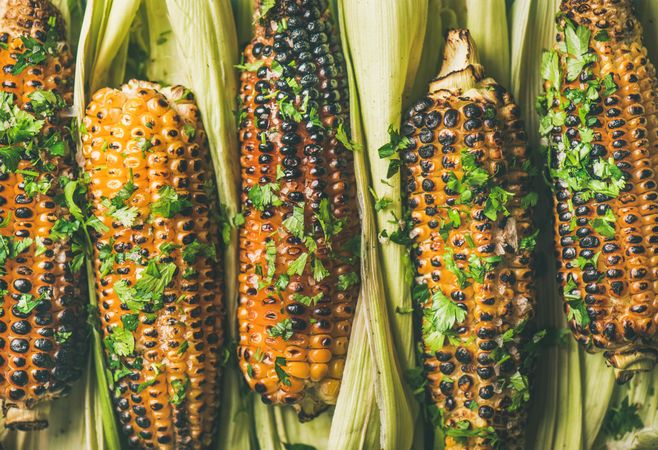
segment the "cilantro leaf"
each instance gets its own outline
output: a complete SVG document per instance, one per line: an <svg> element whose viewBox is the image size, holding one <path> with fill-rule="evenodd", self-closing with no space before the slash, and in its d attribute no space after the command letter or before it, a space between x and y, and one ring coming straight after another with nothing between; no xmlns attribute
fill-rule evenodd
<svg viewBox="0 0 658 450"><path fill-rule="evenodd" d="M247 194L248 198L257 210L262 211L271 206L277 207L282 205L283 203L276 193L280 188L278 183L268 183L264 185L255 185L250 188Z"/></svg>
<svg viewBox="0 0 658 450"><path fill-rule="evenodd" d="M286 318L273 326L267 330L268 335L275 338L280 337L285 341L289 340L293 336L294 332L291 319Z"/></svg>
<svg viewBox="0 0 658 450"><path fill-rule="evenodd" d="M283 385L287 386L291 386L291 382L288 375L283 368L287 365L287 360L283 357L276 357L275 362L275 372Z"/></svg>
<svg viewBox="0 0 658 450"><path fill-rule="evenodd" d="M346 291L353 286L357 285L359 282L359 275L355 272L350 272L343 274L338 275L338 284L337 286L339 291Z"/></svg>
<svg viewBox="0 0 658 450"><path fill-rule="evenodd" d="M287 270L287 274L290 276L297 275L301 276L303 274L308 258L308 253L301 253L294 261L290 263Z"/></svg>
<svg viewBox="0 0 658 450"><path fill-rule="evenodd" d="M178 214L190 209L194 205L188 200L180 197L178 193L171 186L165 185L159 189L160 198L151 204L151 211L154 215L168 218L172 218Z"/></svg>
<svg viewBox="0 0 658 450"><path fill-rule="evenodd" d="M304 205L300 204L293 207L293 211L283 222L283 226L294 236L302 240L304 236Z"/></svg>
<svg viewBox="0 0 658 450"><path fill-rule="evenodd" d="M425 343L433 353L437 351L444 345L445 339L448 335L450 331L456 324L461 323L466 319L467 312L450 299L438 288L432 296L432 304L428 308L426 304L423 310L423 335Z"/></svg>
<svg viewBox="0 0 658 450"><path fill-rule="evenodd" d="M639 414L639 403L631 404L627 395L618 406L611 407L606 414L603 427L604 432L616 440L620 440L624 435L634 430L643 428L644 426L642 419Z"/></svg>

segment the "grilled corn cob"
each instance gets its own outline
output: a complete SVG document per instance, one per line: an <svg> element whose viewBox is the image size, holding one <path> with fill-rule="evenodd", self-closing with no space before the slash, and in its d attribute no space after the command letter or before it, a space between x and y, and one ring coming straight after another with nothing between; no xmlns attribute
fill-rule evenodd
<svg viewBox="0 0 658 450"><path fill-rule="evenodd" d="M80 376L86 340L86 314L79 286L83 284L77 275L82 262L79 243L71 244L75 234L68 225L77 222L69 214L62 191L72 175L68 149L70 134L59 113L72 102L72 54L65 40L64 22L59 13L48 1L6 0L0 2L0 63L3 69L0 97L0 117L2 122L0 138L0 294L3 299L0 315L0 388L7 427L24 430L47 427L47 418L34 408L42 401L58 397L69 389L71 382Z"/></svg>
<svg viewBox="0 0 658 450"><path fill-rule="evenodd" d="M256 12L255 37L245 50L241 90L242 112L241 129L242 203L245 222L240 235L240 302L238 313L240 338L238 353L241 368L250 388L261 394L265 403L294 405L302 421L312 418L328 405L335 404L343 372L354 310L359 288L358 244L359 234L351 145L344 128L348 122L348 95L344 61L327 2L323 0L281 0L274 2L262 2Z"/></svg>
<svg viewBox="0 0 658 450"><path fill-rule="evenodd" d="M89 196L92 212L103 225L94 237L94 263L101 325L109 364L114 380L114 397L117 414L131 445L140 448L204 448L210 444L216 420L218 403L220 352L223 339L219 252L217 248L218 225L213 215L217 210L206 138L192 94L181 86L162 88L156 84L133 80L119 90L104 88L95 93L87 107L84 122L87 132L83 137L83 168L90 179Z"/></svg>
<svg viewBox="0 0 658 450"><path fill-rule="evenodd" d="M413 105L401 130L398 146L402 150L416 281L413 298L419 303L422 320L423 357L429 401L441 411L439 426L444 428L446 448L491 448L502 440L508 448L523 448L522 429L528 392L529 359L525 347L525 326L533 311L534 303L531 257L535 234L529 215L537 195L528 192L529 170L525 134L518 107L509 93L492 79L485 77L468 31L456 30L449 33L441 73L430 85L429 95Z"/></svg>
<svg viewBox="0 0 658 450"><path fill-rule="evenodd" d="M548 165L554 194L556 255L558 260L558 278L563 294L569 323L577 340L589 351L602 351L621 382L628 380L635 371L652 369L656 359L656 330L658 259L658 208L655 167L658 156L656 148L656 73L642 44L641 27L628 0L582 1L562 1L558 22L559 32L555 49L544 55L542 73L545 80L545 93L540 97L541 133L548 141Z"/></svg>

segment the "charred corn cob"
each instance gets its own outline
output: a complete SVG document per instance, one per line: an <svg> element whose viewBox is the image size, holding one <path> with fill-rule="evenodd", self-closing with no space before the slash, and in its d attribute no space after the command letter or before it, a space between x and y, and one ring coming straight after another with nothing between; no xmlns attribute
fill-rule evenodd
<svg viewBox="0 0 658 450"><path fill-rule="evenodd" d="M642 44L641 27L628 0L572 1L562 1L558 22L559 32L555 49L543 55L542 74L545 80L545 93L540 97L541 133L548 142L547 158L554 196L556 253L558 261L558 277L570 326L576 338L589 352L602 351L621 382L630 378L635 371L652 369L656 359L656 330L658 259L658 197L655 168L657 162L656 73Z"/></svg>
<svg viewBox="0 0 658 450"><path fill-rule="evenodd" d="M116 412L131 445L138 448L172 449L177 448L202 449L210 444L217 417L220 357L223 334L219 252L217 248L218 225L214 215L217 211L210 158L204 130L192 94L181 86L162 88L156 84L133 80L119 89L104 88L95 93L87 107L84 122L87 132L83 137L83 167L90 180L89 197L92 212L103 225L94 237L94 266L101 324L109 366L113 375Z"/></svg>
<svg viewBox="0 0 658 450"><path fill-rule="evenodd" d="M245 50L241 90L242 111L241 126L242 205L245 222L240 235L240 301L238 313L240 338L238 353L241 368L250 388L261 394L264 403L294 405L301 420L310 419L328 405L335 404L343 372L354 310L359 288L358 242L360 234L351 148L345 129L348 122L348 96L344 60L326 0L280 0L273 2L261 2L255 14L256 22L255 37Z"/></svg>
<svg viewBox="0 0 658 450"><path fill-rule="evenodd" d="M429 95L413 105L402 128L397 147L402 150L416 281L413 297L420 307L424 365L429 401L441 411L439 425L444 431L446 448L491 448L504 441L507 448L523 448L524 404L528 396L528 356L525 347L525 326L533 311L534 303L531 257L535 234L529 215L537 195L528 191L529 169L524 128L520 118L520 111L508 92L491 78L486 78L467 30L456 30L449 33L441 73L430 85Z"/></svg>
<svg viewBox="0 0 658 450"><path fill-rule="evenodd" d="M80 236L73 231L79 223L70 215L62 192L72 176L68 147L71 139L67 123L60 114L72 102L72 54L65 40L65 25L59 13L47 0L5 0L0 3L0 63L3 69L0 97L0 241L0 294L3 298L0 312L0 382L6 426L23 430L47 427L47 418L34 409L41 401L58 397L69 389L71 382L80 376L85 352L86 330L86 312L79 287L83 284L78 276L82 261L80 242L71 243Z"/></svg>

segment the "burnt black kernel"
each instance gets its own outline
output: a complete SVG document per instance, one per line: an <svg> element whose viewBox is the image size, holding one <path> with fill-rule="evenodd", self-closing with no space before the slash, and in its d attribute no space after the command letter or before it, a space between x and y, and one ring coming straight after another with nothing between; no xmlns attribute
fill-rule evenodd
<svg viewBox="0 0 658 450"><path fill-rule="evenodd" d="M481 418L485 419L489 419L493 418L494 414L494 410L490 406L485 405L481 406L480 406L478 410L478 414Z"/></svg>
<svg viewBox="0 0 658 450"><path fill-rule="evenodd" d="M456 137L450 130L444 130L439 133L438 138L438 142L444 146L450 146L456 142ZM454 153L454 149L450 147L444 147L443 153ZM450 151L446 151L446 148L450 148Z"/></svg>
<svg viewBox="0 0 658 450"><path fill-rule="evenodd" d="M490 378L493 377L494 373L495 373L493 368L491 367L478 367L477 369L477 373L480 378L485 380Z"/></svg>
<svg viewBox="0 0 658 450"><path fill-rule="evenodd" d="M484 328L480 328L477 330L477 334L478 338L483 339L493 339L495 336L495 330L486 328L482 327Z"/></svg>
<svg viewBox="0 0 658 450"><path fill-rule="evenodd" d="M441 391L444 395L450 395L453 393L454 387L454 382L450 381L441 381L439 387Z"/></svg>
<svg viewBox="0 0 658 450"><path fill-rule="evenodd" d="M39 338L34 341L34 345L36 349L44 351L50 351L53 349L53 345L52 341L48 339Z"/></svg>
<svg viewBox="0 0 658 450"><path fill-rule="evenodd" d="M147 418L143 417L137 417L135 421L139 427L140 426L142 428L146 428L150 427L151 423Z"/></svg>
<svg viewBox="0 0 658 450"><path fill-rule="evenodd" d="M421 99L414 104L412 108L413 111L417 112L421 112L425 111L434 104L433 100L427 97L426 97L422 99Z"/></svg>
<svg viewBox="0 0 658 450"><path fill-rule="evenodd" d="M29 322L25 320L21 320L14 322L12 325L12 332L13 330L16 334L23 335L28 334L31 330L32 328Z"/></svg>
<svg viewBox="0 0 658 450"><path fill-rule="evenodd" d="M10 390L9 395L12 400L18 400L24 397L25 396L25 392L23 389L11 387Z"/></svg>
<svg viewBox="0 0 658 450"><path fill-rule="evenodd" d="M463 109L465 116L470 119L473 118L478 118L482 116L482 108L478 105L474 103L470 103L466 105L465 105Z"/></svg>
<svg viewBox="0 0 658 450"><path fill-rule="evenodd" d="M49 354L39 352L32 355L32 361L35 366L40 367L47 368L52 367L53 363L52 359Z"/></svg>
<svg viewBox="0 0 658 450"><path fill-rule="evenodd" d="M465 375L467 374L461 376L458 380L458 385L461 390L466 391L470 389L472 387L473 383L473 378L469 375Z"/></svg>
<svg viewBox="0 0 658 450"><path fill-rule="evenodd" d="M471 147L471 148L475 146L477 142L480 142L484 140L484 134L480 133L470 133L472 134L467 134L464 139L464 143L469 147Z"/></svg>
<svg viewBox="0 0 658 450"><path fill-rule="evenodd" d="M580 120L577 116L573 115L568 115L566 119L565 123L568 127L572 127L577 126L580 124Z"/></svg>
<svg viewBox="0 0 658 450"><path fill-rule="evenodd" d="M479 397L486 400L492 398L494 394L494 389L492 385L484 385L486 386L481 387L478 392Z"/></svg>
<svg viewBox="0 0 658 450"><path fill-rule="evenodd" d="M450 109L444 113L444 125L447 127L454 127L457 125L459 117L459 112L454 109Z"/></svg>
<svg viewBox="0 0 658 450"><path fill-rule="evenodd" d="M471 131L476 130L482 127L482 123L480 120L474 119L469 119L471 120L467 120L464 124L464 129L467 131Z"/></svg>
<svg viewBox="0 0 658 450"><path fill-rule="evenodd" d="M432 143L434 139L434 135L432 131L432 130L425 128L420 131L419 135L419 139L422 143L427 144Z"/></svg>
<svg viewBox="0 0 658 450"><path fill-rule="evenodd" d="M19 371L14 371L11 375L11 381L15 384L19 386L25 386L28 382L28 376L27 372L22 370L17 370Z"/></svg>
<svg viewBox="0 0 658 450"><path fill-rule="evenodd" d="M15 352L18 353L25 353L27 352L29 348L29 344L27 340L23 339L15 338L17 339L12 339L10 342L10 349Z"/></svg>
<svg viewBox="0 0 658 450"><path fill-rule="evenodd" d="M453 410L456 406L456 402L453 397L447 397L444 404L444 408L449 411Z"/></svg>
<svg viewBox="0 0 658 450"><path fill-rule="evenodd" d="M562 254L562 258L566 260L568 260L576 258L577 254L576 249L572 247L566 247L568 248L563 248Z"/></svg>
<svg viewBox="0 0 658 450"><path fill-rule="evenodd" d="M603 156L607 153L606 150L605 146L604 146L600 144L592 144L592 148L591 155L594 157L599 157Z"/></svg>
<svg viewBox="0 0 658 450"><path fill-rule="evenodd" d="M449 361L452 357L453 356L449 353L438 351L435 355L438 360L442 362L444 362Z"/></svg>
<svg viewBox="0 0 658 450"><path fill-rule="evenodd" d="M646 311L647 310L647 306L645 305L634 305L630 308L632 312L637 313L642 313Z"/></svg>
<svg viewBox="0 0 658 450"><path fill-rule="evenodd" d="M621 110L617 108L609 108L606 112L607 117L617 117L621 114Z"/></svg>
<svg viewBox="0 0 658 450"><path fill-rule="evenodd" d="M427 159L433 157L435 152L435 147L432 145L423 145L423 146L419 148L418 153L422 159L423 158Z"/></svg>
<svg viewBox="0 0 658 450"><path fill-rule="evenodd" d="M438 111L433 111L429 113L428 113L424 121L426 126L431 129L434 129L438 127L440 123L442 118L440 112Z"/></svg>
<svg viewBox="0 0 658 450"><path fill-rule="evenodd" d="M428 179L424 179L422 182L422 189L427 192L430 192L434 190L435 186L434 182L432 180Z"/></svg>
<svg viewBox="0 0 658 450"><path fill-rule="evenodd" d="M482 312L480 315L480 320L484 322L488 322L493 320L493 315L487 312Z"/></svg>
<svg viewBox="0 0 658 450"><path fill-rule="evenodd" d="M462 363L465 364L469 364L472 360L472 356L470 352L466 349L462 347L458 348L455 354L457 360Z"/></svg>

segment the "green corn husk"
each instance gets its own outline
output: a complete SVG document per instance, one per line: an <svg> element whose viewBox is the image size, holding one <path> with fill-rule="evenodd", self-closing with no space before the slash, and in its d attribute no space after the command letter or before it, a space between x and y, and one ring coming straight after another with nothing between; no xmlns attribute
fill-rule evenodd
<svg viewBox="0 0 658 450"><path fill-rule="evenodd" d="M131 1L91 0L88 4L80 46L76 77L76 106L79 117L83 114L85 102L91 93L103 86L119 86L127 76L138 75L166 84L183 84L195 93L208 136L223 213L227 220L224 226L225 249L225 299L229 320L227 324L228 341L235 340L236 334L234 320L237 297L237 230L230 225L238 210L239 160L237 156L237 135L234 114L237 81L234 67L237 62L237 38L230 4L226 2L203 2L191 0L157 0ZM216 440L217 448L250 448L252 444L251 414L241 392L241 383L230 360L223 376L221 422ZM121 449L119 436L109 396L108 381L104 375L104 358L99 334L95 333L95 360L98 374L96 382L98 389L96 403L103 409L96 417L102 417L106 449ZM137 51L147 56L144 66L127 66L129 59L132 64L136 58L129 55L129 51Z"/></svg>
<svg viewBox="0 0 658 450"><path fill-rule="evenodd" d="M252 25L254 9L254 0L231 0L233 7L234 15L238 36L238 42L240 50L246 45L247 45L251 38L253 29Z"/></svg>
<svg viewBox="0 0 658 450"><path fill-rule="evenodd" d="M397 228L397 223L391 224L392 212L400 219L402 213L399 176L385 181L388 163L379 159L377 149L388 141L388 125L398 128L402 111L411 93L423 48L413 43L423 41L428 18L426 1L366 1L355 3L344 0L338 2L344 49L347 61L351 91L352 137L364 149L355 153L356 172L362 216L362 294L357 310L345 375L332 426L329 447L342 449L363 448L385 448L408 449L413 445L415 420L417 409L401 381L405 370L415 366L412 315L396 313L411 308L410 281L410 263L405 249L392 242L378 243L378 233L387 229L389 234ZM392 201L390 209L375 214L373 200L368 191L370 185L378 198L386 198Z"/></svg>

